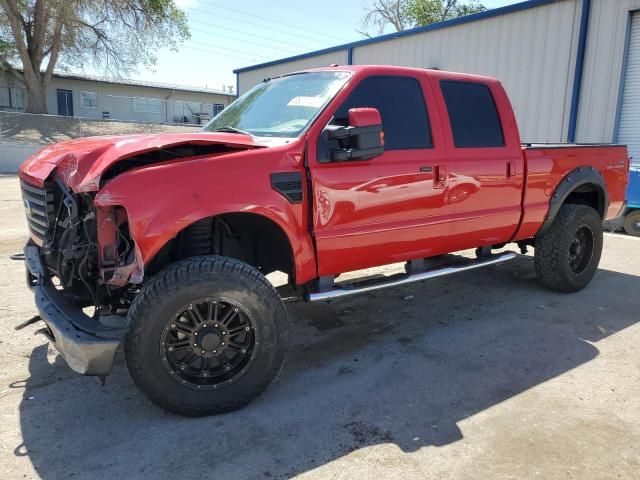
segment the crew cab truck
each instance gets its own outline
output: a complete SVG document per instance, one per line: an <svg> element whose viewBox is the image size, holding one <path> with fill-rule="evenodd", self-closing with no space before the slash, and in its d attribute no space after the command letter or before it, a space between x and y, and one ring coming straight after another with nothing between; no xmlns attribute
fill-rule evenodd
<svg viewBox="0 0 640 480"><path fill-rule="evenodd" d="M246 404L267 387L281 368L283 354L279 338L287 314L280 294L264 277L273 270L288 274L289 290L311 301L321 301L507 261L517 254L491 252L510 243L535 248L535 268L541 283L554 290L573 293L585 287L595 274L602 250L602 220L617 216L623 205L630 161L625 147L612 145L522 145L512 108L500 81L482 76L386 66L330 66L267 79L246 93L196 133L96 137L62 142L45 148L21 165L20 178L31 238L24 250L28 281L48 337L75 372L104 377L111 369L116 349L123 342L127 366L136 384L155 404L182 415L202 415L228 411ZM346 284L334 281L342 273L395 262L406 262L406 273ZM448 264L446 253L475 248L478 258ZM446 262L431 269L425 259L438 256Z"/></svg>

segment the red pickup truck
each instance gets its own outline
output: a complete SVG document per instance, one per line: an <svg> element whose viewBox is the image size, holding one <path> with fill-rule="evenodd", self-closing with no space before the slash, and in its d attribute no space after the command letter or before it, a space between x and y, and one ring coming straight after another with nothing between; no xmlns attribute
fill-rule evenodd
<svg viewBox="0 0 640 480"><path fill-rule="evenodd" d="M629 168L627 148L613 145L521 145L514 114L500 81L487 77L439 71L381 66L333 66L267 79L242 96L196 133L97 137L68 141L46 147L21 166L20 177L31 238L25 248L27 278L48 336L72 369L82 374L104 376L110 372L117 347L123 342L128 368L137 386L160 407L188 416L230 411L249 402L267 387L281 367L283 355L278 332L287 316L281 295L264 277L272 271L287 273L290 290L310 301L325 300L494 264L514 258L515 252L491 253L510 243L535 248L535 267L541 283L557 291L574 292L588 285L597 268L602 250L602 220L615 217L622 209ZM407 262L404 274L347 283L333 281L341 273L397 262ZM449 253L476 248L476 258L453 262ZM93 306L92 317L82 310Z"/></svg>

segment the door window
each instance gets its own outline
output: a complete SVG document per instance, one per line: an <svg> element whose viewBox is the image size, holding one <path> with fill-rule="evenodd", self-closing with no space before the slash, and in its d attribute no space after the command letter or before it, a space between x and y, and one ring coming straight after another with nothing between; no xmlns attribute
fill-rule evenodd
<svg viewBox="0 0 640 480"><path fill-rule="evenodd" d="M385 139L385 150L422 149L432 147L431 134L426 105L420 84L415 78L388 76L368 77L358 84L334 115L333 124L347 126L348 122L348 110L352 108L374 107L380 112Z"/></svg>
<svg viewBox="0 0 640 480"><path fill-rule="evenodd" d="M504 140L499 115L492 95L488 86L484 84L478 83L442 80L440 85L450 120L455 146L459 148L480 147L504 147Z"/></svg>

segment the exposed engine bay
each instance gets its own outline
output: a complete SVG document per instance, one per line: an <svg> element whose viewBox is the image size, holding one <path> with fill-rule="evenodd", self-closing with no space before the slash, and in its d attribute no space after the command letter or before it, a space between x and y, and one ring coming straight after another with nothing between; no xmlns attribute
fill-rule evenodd
<svg viewBox="0 0 640 480"><path fill-rule="evenodd" d="M98 209L93 205L93 193L81 194L72 193L61 180L55 179L39 187L22 181L21 185L26 213L33 240L41 247L40 252L56 286L70 302L79 307L96 306L101 308L126 306L121 303L128 297L121 290L127 283L118 281L119 269L134 262L135 253L126 224L126 213L123 208ZM103 236L113 236L112 241L100 251L98 240L98 230L102 230Z"/></svg>

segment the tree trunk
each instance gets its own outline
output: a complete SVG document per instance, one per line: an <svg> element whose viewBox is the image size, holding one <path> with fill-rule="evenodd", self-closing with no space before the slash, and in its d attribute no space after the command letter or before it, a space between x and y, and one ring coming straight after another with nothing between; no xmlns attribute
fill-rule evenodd
<svg viewBox="0 0 640 480"><path fill-rule="evenodd" d="M27 96L27 100L25 109L25 113L47 114L46 97L46 92L45 88L39 80L35 78L29 79L27 74L25 76L25 84Z"/></svg>

